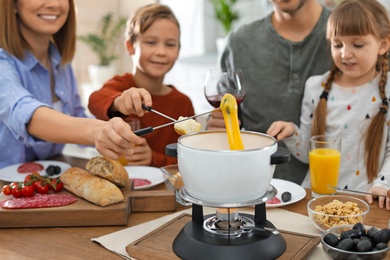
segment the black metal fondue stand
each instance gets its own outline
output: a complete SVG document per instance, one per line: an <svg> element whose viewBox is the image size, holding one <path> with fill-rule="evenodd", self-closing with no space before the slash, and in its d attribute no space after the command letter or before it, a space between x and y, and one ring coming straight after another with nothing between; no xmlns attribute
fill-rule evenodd
<svg viewBox="0 0 390 260"><path fill-rule="evenodd" d="M267 192L263 196L251 201L236 203L216 203L208 201L202 201L189 195L184 187L180 189L180 195L183 199L192 203L192 220L185 225L173 242L173 250L177 256L183 259L211 259L215 260L220 259L226 260L233 259L275 259L284 253L286 246L286 242L280 233L271 231L276 228L266 217L266 211L265 202L275 196L278 191L270 184ZM290 153L285 149L279 147L278 151L271 157L271 163L283 163L290 161ZM254 215L238 213L238 208L243 207L252 206L255 205L254 210ZM177 156L176 149L176 144L167 145L166 154L172 156ZM203 211L203 206L218 208L214 214L204 216Z"/></svg>

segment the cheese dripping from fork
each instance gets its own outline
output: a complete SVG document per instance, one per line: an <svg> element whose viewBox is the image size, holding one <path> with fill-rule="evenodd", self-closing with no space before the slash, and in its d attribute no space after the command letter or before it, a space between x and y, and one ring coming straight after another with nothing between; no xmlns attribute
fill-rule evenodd
<svg viewBox="0 0 390 260"><path fill-rule="evenodd" d="M230 94L225 94L221 101L220 108L223 114L225 125L227 132L230 150L244 150L244 146L242 140L238 120L238 106L236 100L234 96Z"/></svg>

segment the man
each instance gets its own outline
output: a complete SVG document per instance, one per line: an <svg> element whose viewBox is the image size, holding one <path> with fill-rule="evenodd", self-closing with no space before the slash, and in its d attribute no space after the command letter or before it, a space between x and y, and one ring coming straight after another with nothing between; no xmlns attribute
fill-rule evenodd
<svg viewBox="0 0 390 260"><path fill-rule="evenodd" d="M315 0L273 0L274 8L273 12L266 17L253 23L242 26L230 34L226 48L221 59L221 67L242 69L245 82L246 96L240 108L240 119L243 127L247 130L265 133L272 122L279 120L287 120L299 124L305 82L308 77L326 72L331 67L331 60L328 43L325 37L326 24L330 11L322 6ZM291 162L277 166L274 177L289 180L300 184L308 170L307 165L300 162L292 156ZM222 113L213 113L208 122L208 129L212 129L224 127Z"/></svg>

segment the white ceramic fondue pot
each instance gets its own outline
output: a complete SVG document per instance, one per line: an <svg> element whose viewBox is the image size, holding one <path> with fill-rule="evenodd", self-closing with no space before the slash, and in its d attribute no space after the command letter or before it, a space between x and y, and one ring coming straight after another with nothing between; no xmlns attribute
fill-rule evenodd
<svg viewBox="0 0 390 260"><path fill-rule="evenodd" d="M188 194L196 199L218 203L239 203L257 199L265 194L270 183L274 173L275 165L271 163L271 157L278 149L277 141L271 136L257 132L241 131L241 134L245 150L230 150L226 131L205 131L181 136L178 140L177 148L178 166L183 179L185 189Z"/></svg>

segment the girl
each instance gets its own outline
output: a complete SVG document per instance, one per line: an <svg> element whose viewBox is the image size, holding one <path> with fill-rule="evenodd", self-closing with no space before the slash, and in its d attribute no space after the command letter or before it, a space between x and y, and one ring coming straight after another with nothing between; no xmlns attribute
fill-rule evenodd
<svg viewBox="0 0 390 260"><path fill-rule="evenodd" d="M329 18L327 28L327 37L331 45L331 52L334 64L331 70L324 75L311 77L307 80L302 107L301 123L300 128L291 123L279 121L272 124L266 133L283 140L295 156L303 162L308 162L308 141L310 136L323 134L341 137L342 142L341 161L338 186L351 189L370 192L380 195L386 195L386 191L390 188L390 143L388 95L390 94L390 85L388 81L388 55L390 43L390 22L386 9L375 0L346 0L335 9ZM390 198L379 197L379 206L390 210ZM309 187L309 174L307 174L302 186ZM373 196L366 196L368 202L373 203Z"/></svg>
<svg viewBox="0 0 390 260"><path fill-rule="evenodd" d="M125 153L128 158L133 152L132 148L141 141L131 130L128 124L118 118L106 122L85 117L84 109L81 105L73 72L70 63L73 57L75 49L75 28L76 24L74 4L73 0L0 0L0 144L0 168L13 164L29 161L47 159L61 152L65 143L72 143L90 145L95 145L100 153L114 159ZM145 100L150 97L145 93Z"/></svg>
<svg viewBox="0 0 390 260"><path fill-rule="evenodd" d="M180 48L180 26L172 11L166 5L153 4L142 7L135 12L128 22L126 33L126 48L133 61L133 67L132 74L128 73L121 76L117 76L105 83L102 88L91 95L89 101L89 110L98 118L107 120L115 116L124 117L126 121L131 121L132 116L128 116L135 107L140 107L141 98L139 98L141 91L148 91L152 96L153 108L175 119L181 116L189 117L195 113L190 99L174 87L163 83L164 77L171 69L178 57ZM176 158L165 156L165 145L172 143L176 143L179 136L172 127L166 127L146 135L141 145L137 145L134 149L135 152L128 165L148 165L159 167L177 163ZM153 113L145 113L141 110L137 110L141 128L169 123L167 119ZM151 103L144 103L150 107Z"/></svg>

